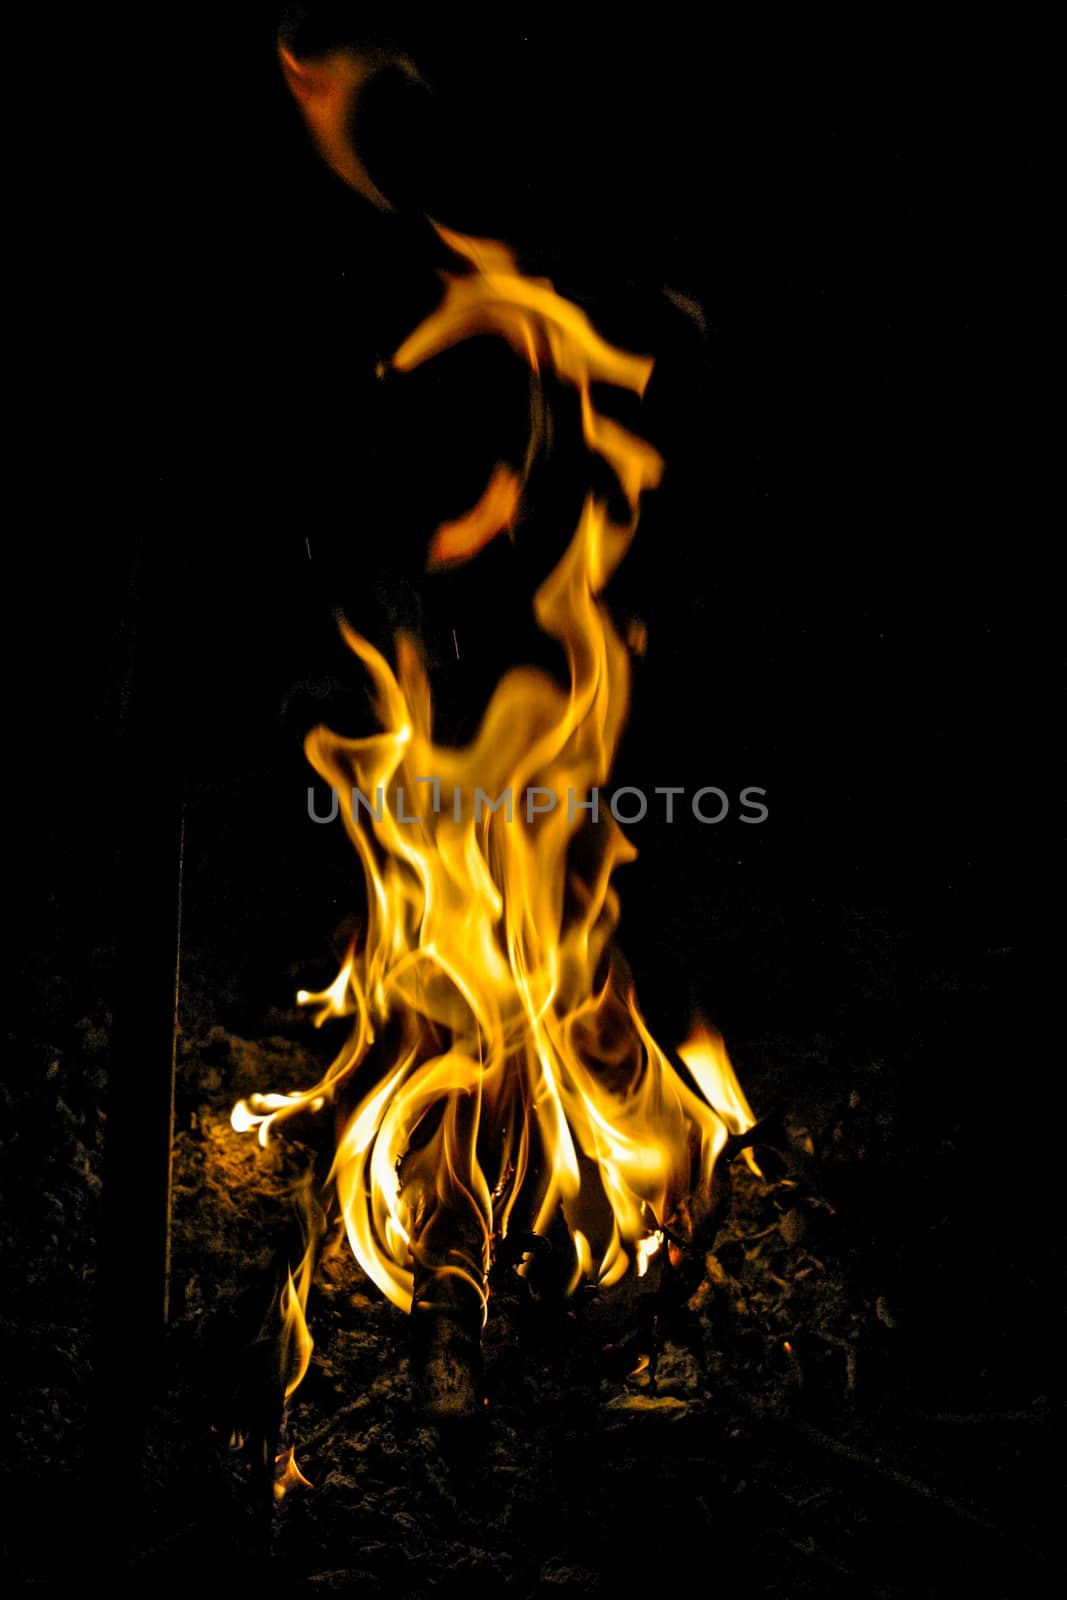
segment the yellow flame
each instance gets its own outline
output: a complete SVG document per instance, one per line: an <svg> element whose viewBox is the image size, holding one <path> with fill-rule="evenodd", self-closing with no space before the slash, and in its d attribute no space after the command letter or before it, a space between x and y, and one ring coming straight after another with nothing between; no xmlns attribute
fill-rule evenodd
<svg viewBox="0 0 1067 1600"><path fill-rule="evenodd" d="M286 1352L285 1368L288 1373L285 1389L285 1399L289 1398L304 1379L309 1365L313 1347L305 1316L307 1294L310 1284L303 1281L303 1274L297 1282L289 1272L281 1298L281 1310L283 1322L283 1348Z"/></svg>
<svg viewBox="0 0 1067 1600"><path fill-rule="evenodd" d="M313 1022L317 1028L330 1017L340 1017L351 1013L357 1003L351 994L351 985L353 958L351 954L334 981L324 992L301 990L297 993L297 1003L302 1006L316 1005L320 1008Z"/></svg>
<svg viewBox="0 0 1067 1600"><path fill-rule="evenodd" d="M753 1126L755 1119L733 1071L722 1036L702 1022L697 1022L689 1038L678 1050L678 1054L685 1063L704 1095L714 1103L729 1133L742 1134ZM750 1148L743 1152L744 1159L755 1175L762 1176Z"/></svg>
<svg viewBox="0 0 1067 1600"><path fill-rule="evenodd" d="M427 669L413 640L398 636L395 666L347 625L343 636L373 683L379 733L353 740L317 727L305 745L311 765L341 795L360 798L340 811L365 875L368 912L363 937L328 990L299 997L316 1019L352 1015L352 1035L319 1085L304 1093L254 1096L234 1109L234 1126L267 1136L276 1121L330 1096L368 1061L372 1080L339 1139L332 1172L352 1249L366 1272L396 1306L411 1309L415 1265L464 1280L483 1299L491 1253L519 1206L524 1228L544 1233L561 1212L575 1246L572 1291L584 1279L610 1287L634 1266L641 1276L694 1190L707 1190L726 1139L754 1123L721 1040L702 1027L680 1051L693 1081L687 1083L650 1034L611 943L619 912L613 870L637 854L607 810L593 819L590 795L609 775L629 704L630 656L600 596L636 531L641 496L660 481L663 464L654 447L596 408L594 385L609 384L643 395L653 361L616 349L546 279L526 277L504 245L438 229L457 259L439 306L399 347L391 364L406 372L465 338L489 333L505 338L538 379L546 372L577 390L584 443L611 468L627 511L619 516L605 496L587 495L570 543L533 598L536 621L563 649L566 685L531 667L514 667L498 682L472 744L462 749L436 743ZM479 505L460 523L442 525L430 547L431 566L469 558L518 514L523 480L500 469ZM442 1243L432 1219L458 1219ZM579 871L571 846L581 833L586 865ZM307 1299L293 1291L288 1309Z"/></svg>
<svg viewBox="0 0 1067 1600"><path fill-rule="evenodd" d="M658 1251L663 1241L663 1236L659 1233L655 1233L637 1241L636 1249L638 1278L643 1278L647 1273L649 1261Z"/></svg>
<svg viewBox="0 0 1067 1600"><path fill-rule="evenodd" d="M574 1232L575 1256L575 1268L568 1286L567 1294L572 1294L578 1287L580 1283L591 1275L592 1267L592 1255L588 1241L581 1229L575 1228Z"/></svg>
<svg viewBox="0 0 1067 1600"><path fill-rule="evenodd" d="M303 1217L305 1232L305 1249L295 1276L289 1269L279 1300L281 1323L280 1347L285 1401L289 1399L306 1376L313 1350L313 1342L306 1319L306 1308L316 1264L321 1225L316 1222L309 1194L304 1196Z"/></svg>

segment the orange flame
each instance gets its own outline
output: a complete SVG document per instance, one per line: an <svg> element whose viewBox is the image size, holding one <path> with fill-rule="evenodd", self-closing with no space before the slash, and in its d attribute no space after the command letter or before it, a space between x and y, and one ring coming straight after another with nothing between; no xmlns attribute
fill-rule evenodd
<svg viewBox="0 0 1067 1600"><path fill-rule="evenodd" d="M282 44L278 56L289 88L300 107L313 140L322 158L345 182L381 210L392 210L391 203L375 184L351 136L363 93L369 81L388 66L399 70L412 81L419 81L419 73L408 57L371 48L357 50L343 46L313 60L299 60Z"/></svg>
<svg viewBox="0 0 1067 1600"><path fill-rule="evenodd" d="M469 560L500 533L513 527L517 516L522 487L515 475L506 465L501 464L496 467L486 488L476 505L460 519L439 526L431 543L428 561L429 569L443 568Z"/></svg>
<svg viewBox="0 0 1067 1600"><path fill-rule="evenodd" d="M534 597L534 615L567 658L567 688L533 667L514 667L497 685L472 745L462 750L434 742L429 677L414 641L398 636L396 668L348 626L343 636L374 684L380 733L348 740L319 727L306 740L309 762L343 796L354 795L344 823L364 868L369 908L364 938L327 991L299 996L316 1017L353 1016L353 1034L319 1085L306 1093L257 1096L235 1108L234 1125L266 1137L277 1120L329 1097L367 1063L375 1078L342 1132L332 1169L351 1245L364 1270L398 1307L411 1309L415 1254L437 1272L458 1274L483 1300L490 1256L522 1196L524 1225L543 1233L561 1211L575 1246L572 1290L584 1279L611 1286L633 1266L641 1276L664 1239L659 1226L676 1216L695 1192L709 1195L714 1164L730 1133L741 1134L754 1122L720 1038L701 1028L680 1052L693 1083L686 1082L650 1034L610 941L619 916L612 872L636 854L611 815L596 815L594 792L608 776L629 706L630 657L600 597L635 535L641 494L659 484L663 463L651 445L596 409L593 384L611 384L643 395L653 361L616 349L546 279L525 277L504 245L437 230L459 261L439 306L396 351L392 366L406 372L460 341L488 332L505 338L536 375L547 369L577 390L585 445L612 468L628 512L620 519L599 496L589 493L570 544ZM478 507L463 520L440 527L430 549L430 566L470 557L517 514L521 486L499 470ZM428 1207L468 1218L479 1247L434 1256L415 1236ZM594 865L579 874L570 847L581 831Z"/></svg>
<svg viewBox="0 0 1067 1600"><path fill-rule="evenodd" d="M295 1447L290 1447L275 1457L275 1474L273 1486L274 1501L281 1501L288 1492L299 1486L309 1488L314 1487L295 1464Z"/></svg>

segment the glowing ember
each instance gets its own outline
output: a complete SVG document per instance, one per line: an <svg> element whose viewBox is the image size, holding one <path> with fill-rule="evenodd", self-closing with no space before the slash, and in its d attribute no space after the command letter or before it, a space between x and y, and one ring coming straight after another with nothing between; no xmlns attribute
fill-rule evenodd
<svg viewBox="0 0 1067 1600"><path fill-rule="evenodd" d="M516 666L498 682L473 743L461 749L435 743L430 685L417 643L398 635L395 666L347 626L343 636L373 682L380 733L356 740L316 728L305 745L311 765L341 796L340 811L365 873L368 913L362 934L327 991L299 996L316 1021L351 1016L351 1036L320 1083L303 1093L256 1095L234 1109L233 1124L266 1140L273 1125L297 1110L322 1106L353 1081L366 1087L339 1138L332 1174L352 1249L366 1272L395 1305L410 1311L416 1279L459 1278L486 1305L487 1269L510 1224L542 1235L563 1216L575 1250L569 1289L645 1275L670 1230L686 1235L693 1212L710 1205L713 1168L726 1140L754 1123L720 1038L701 1027L680 1051L690 1081L652 1038L611 940L619 916L613 869L637 854L595 794L609 776L629 704L630 658L600 596L635 536L642 494L659 484L663 463L651 445L596 408L593 385L610 385L643 395L654 363L608 345L583 312L542 279L526 277L504 245L437 229L456 260L439 307L402 344L391 365L406 372L474 335L502 336L529 367L534 397L547 374L577 390L584 442L612 470L619 496L588 494L570 543L533 598L536 621L562 647L566 687L538 669ZM515 521L534 454L542 445L535 402L529 452L521 475L499 466L474 510L437 530L427 555L431 569L468 560ZM305 1371L311 1348L303 1313L313 1262L312 1246L281 1299L288 1339L287 1395ZM583 868L572 847L581 836Z"/></svg>

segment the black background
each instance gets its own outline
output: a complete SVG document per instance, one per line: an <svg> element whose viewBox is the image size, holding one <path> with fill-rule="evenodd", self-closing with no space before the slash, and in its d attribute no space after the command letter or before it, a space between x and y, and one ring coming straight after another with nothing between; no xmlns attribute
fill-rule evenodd
<svg viewBox="0 0 1067 1600"><path fill-rule="evenodd" d="M362 689L335 639L335 606L384 644L397 622L418 628L439 668L442 715L464 734L503 664L538 649L527 606L553 535L495 548L453 576L424 578L424 548L436 521L471 504L522 409L522 383L505 357L479 368L448 357L410 378L380 383L373 370L437 298L436 259L419 210L467 230L506 238L588 308L616 341L658 357L642 421L669 463L612 597L621 620L640 614L651 630L618 777L633 783L767 787L767 825L634 829L646 860L628 874L624 936L636 968L672 945L656 984L672 1022L697 998L736 1030L766 1005L759 976L704 971L698 943L702 910L726 889L739 905L778 893L790 917L814 902L889 911L942 967L964 954L1015 948L1021 859L1041 827L1043 739L1032 732L1043 557L1030 549L1033 468L1045 427L1012 357L1028 342L1027 246L1034 207L1040 83L1020 138L1020 61L994 39L869 30L662 28L616 20L453 26L361 12L361 31L413 54L435 91L431 97L381 79L361 125L365 151L401 208L387 217L353 196L314 156L276 66L273 11L266 6L205 25L176 11L136 42L97 34L84 64L95 116L61 132L38 117L23 178L31 198L12 423L23 526L11 541L12 714L28 761L24 828L43 819L74 880L107 855L118 809L107 791L108 758L135 632L136 558L162 576L140 605L175 613L173 728L159 730L191 777L285 770L284 816L303 813L302 733L325 713L359 718ZM842 978L831 960L798 981L787 1005L810 1022L831 1007ZM968 1019L1004 1053L1021 1021L1011 984L996 978L997 1012ZM923 1087L957 1097L954 1050ZM703 307L704 335L664 297L669 287ZM343 7L316 11L321 38L343 38ZM558 526L568 532L574 487L562 465ZM280 874L269 874L273 903L288 897Z"/></svg>
<svg viewBox="0 0 1067 1600"><path fill-rule="evenodd" d="M211 19L186 14L92 38L78 113L59 130L39 113L28 135L12 418L21 524L8 543L11 731L18 779L11 838L34 868L20 965L63 964L110 937L109 880L128 795L111 782L134 641L156 605L172 616L174 702L159 733L189 794L194 886L198 827L225 919L203 942L232 945L253 1006L291 984L282 960L322 946L357 894L340 838L307 822L301 736L315 720L367 722L358 673L335 641L335 607L383 642L396 622L417 626L435 664L442 715L463 733L504 661L535 652L527 600L548 559L520 536L450 576L422 575L433 523L473 502L510 423L509 365L453 362L383 384L374 368L434 303L436 258L419 214L512 242L623 346L658 356L644 421L669 464L611 598L650 627L618 778L634 784L765 786L771 815L763 827L635 824L640 859L622 878L624 946L655 1029L676 1040L698 1006L738 1042L776 1035L822 1041L815 1071L842 1080L860 1057L885 1059L885 1093L910 1151L857 1187L855 1202L907 1264L915 1381L1038 1394L1047 1320L1041 1186L1053 1158L1033 1129L1054 1084L1024 989L1024 891L1048 871L1041 762L1039 597L1048 584L1031 479L1047 443L1039 382L1014 365L1033 339L1035 162L1042 109L1036 45L908 32L899 25L684 27L635 20L410 23L381 7L380 36L413 54L434 95L383 79L365 108L364 149L399 211L379 214L335 180L312 153L275 64L273 15L268 7ZM663 293L700 303L704 331ZM573 492L563 461L559 505Z"/></svg>

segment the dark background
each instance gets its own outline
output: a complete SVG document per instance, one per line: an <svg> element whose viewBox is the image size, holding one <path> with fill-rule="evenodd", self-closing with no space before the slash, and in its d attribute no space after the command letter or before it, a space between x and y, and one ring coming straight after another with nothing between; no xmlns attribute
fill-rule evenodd
<svg viewBox="0 0 1067 1600"><path fill-rule="evenodd" d="M890 1253L905 1320L898 1382L1024 1403L1047 1391L1048 1269L1043 1186L1054 1158L1032 1129L1055 1085L1025 990L1023 891L1048 869L1040 784L1041 558L1027 549L1026 488L1045 435L1013 364L1031 308L1017 271L1033 206L1036 135L1019 137L1026 68L995 39L865 31L669 29L642 22L410 25L361 11L361 27L412 53L434 94L383 77L364 108L363 148L399 211L375 213L317 161L276 69L270 8L218 21L171 15L153 35L85 58L94 115L31 139L13 423L22 524L8 546L14 879L31 887L13 922L24 994L44 1002L37 1037L56 1027L55 972L78 992L106 985L116 857L127 807L152 801L113 782L137 643L158 612L173 666L161 699L159 745L187 794L191 935L234 978L229 1026L288 998L295 958L317 950L328 978L333 928L356 903L357 883L340 833L307 822L301 737L315 721L368 726L359 675L336 640L335 608L384 643L396 623L417 627L434 662L442 715L463 735L504 663L537 652L527 602L552 555L529 528L449 576L422 575L433 525L472 503L522 409L522 379L495 353L444 359L410 378L377 380L374 369L435 302L437 255L419 213L513 243L620 344L658 357L642 423L669 461L611 601L649 624L618 781L768 789L765 825L635 824L640 859L622 875L622 941L655 1032L676 1041L697 1007L723 1027L758 1110L877 1069L891 1129L877 1158L843 1163L842 1196L869 1251ZM570 517L576 468L564 453L541 503ZM774 1039L805 1041L808 1080L775 1066ZM665 290L700 305L702 328Z"/></svg>
<svg viewBox="0 0 1067 1600"><path fill-rule="evenodd" d="M650 624L619 780L769 789L768 824L634 828L644 858L625 880L625 945L672 1018L698 998L731 1028L766 1009L765 977L722 950L713 972L700 952L701 920L725 893L740 908L772 895L800 922L815 903L886 914L907 934L920 967L953 969L972 956L990 995L960 1007L914 1090L965 1111L1023 1051L1014 983L1022 857L1041 828L1043 737L1033 738L1042 566L1027 554L1029 470L1018 454L1024 393L1008 362L1027 316L1013 268L1033 190L1033 164L990 39L604 25L425 26L361 11L361 29L412 53L435 90L431 98L382 78L365 110L363 145L402 209L385 217L353 196L313 155L275 64L273 11L250 9L208 30L175 12L137 49L87 61L102 133L30 169L41 227L27 233L26 364L12 397L23 528L11 541L12 712L21 737L41 741L15 809L54 822L71 904L100 896L69 890L106 858L118 814L106 782L136 627L134 560L161 575L140 601L178 617L172 651L177 701L159 735L194 782L269 771L247 825L254 860L264 811L276 804L312 858L327 847L303 818L302 733L323 715L367 721L360 684L335 637L335 606L385 644L397 622L418 628L438 666L442 712L464 734L503 664L538 650L527 599L572 525L574 464L565 459L543 492L559 515L450 576L423 577L425 544L437 520L469 506L521 419L524 383L508 357L444 358L407 379L378 382L373 369L436 300L435 259L418 208L469 231L509 238L623 344L655 353L658 366L641 421L669 462L611 598ZM814 1023L834 1007L843 973L811 949L782 1003L784 1018ZM291 884L250 864L234 875L283 918ZM663 296L667 287L700 303L704 334ZM343 37L344 7L315 11L322 39ZM916 1026L914 993L894 1021Z"/></svg>

